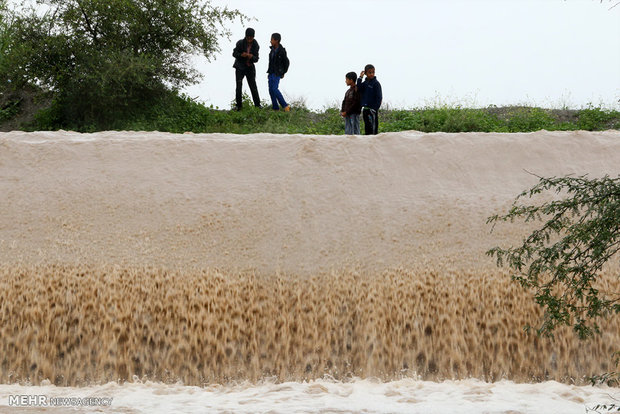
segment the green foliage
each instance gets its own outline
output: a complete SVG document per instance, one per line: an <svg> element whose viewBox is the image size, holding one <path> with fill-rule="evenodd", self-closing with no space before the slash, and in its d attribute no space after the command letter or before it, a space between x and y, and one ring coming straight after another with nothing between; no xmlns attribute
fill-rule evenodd
<svg viewBox="0 0 620 414"><path fill-rule="evenodd" d="M620 297L615 293L601 292L595 285L602 268L620 249L620 177L614 178L589 179L582 177L540 178L539 183L530 189L520 194L507 214L491 216L487 221L492 224L520 219L526 222L547 220L542 226L531 233L520 246L505 249L496 247L488 251L488 255L495 256L499 266L508 265L514 273L512 278L525 288L533 290L536 302L545 309L544 319L538 333L550 334L559 325L570 325L582 339L600 330L595 318L620 313ZM564 197L538 205L520 204L520 199L548 192L553 192Z"/></svg>
<svg viewBox="0 0 620 414"><path fill-rule="evenodd" d="M19 109L20 101L18 100L12 100L2 107L0 107L0 123L1 123L12 118L13 117L18 113Z"/></svg>
<svg viewBox="0 0 620 414"><path fill-rule="evenodd" d="M8 79L2 77L1 74L8 69L6 69L9 63L8 55L10 45L13 43L14 38L13 15L8 9L6 0L0 0L0 85L7 85ZM7 93L6 88L0 88L0 100Z"/></svg>
<svg viewBox="0 0 620 414"><path fill-rule="evenodd" d="M552 116L545 111L539 108L521 108L508 115L506 125L509 132L530 132L544 129L549 130L555 129L554 126L555 122Z"/></svg>
<svg viewBox="0 0 620 414"><path fill-rule="evenodd" d="M484 110L455 107L443 107L441 108L430 108L412 111L395 111L391 114L387 115L387 119L383 122L384 128L380 129L389 131L412 130L416 130L424 132L470 132L475 131L486 132L503 130L503 126L499 119L494 115Z"/></svg>
<svg viewBox="0 0 620 414"><path fill-rule="evenodd" d="M11 14L9 12L7 7L6 0L0 0L0 62L5 58L11 38L12 20Z"/></svg>
<svg viewBox="0 0 620 414"><path fill-rule="evenodd" d="M209 2L203 3L186 0L38 0L50 10L42 16L34 11L22 10L16 12L3 60L0 64L0 80L19 88L26 84L35 85L55 93L53 108L46 116L53 114L52 124L74 124L83 128L106 128L120 119L132 120L138 118L156 102L169 96L168 92L196 82L201 76L191 65L190 55L201 53L210 58L219 50L217 39L230 33L223 26L225 22L243 17L238 11L213 7ZM9 13L2 11L3 21Z"/></svg>
<svg viewBox="0 0 620 414"><path fill-rule="evenodd" d="M253 133L274 133L344 135L344 121L337 108L326 108L320 111L310 111L303 101L291 102L291 112L272 111L269 104L263 101L263 109L255 108L249 96L245 95L243 110L238 112L209 107L195 100L171 90L164 89L157 95L152 96L146 104L137 107L121 104L123 113L108 120L104 125L106 129L128 130L154 130L170 132L212 132L246 134ZM620 112L596 108L581 110L542 110L538 108L497 108L493 107L478 109L454 107L443 107L412 110L382 110L379 116L381 132L412 130L427 132L467 132L471 131L490 132L525 132L544 127L549 130L572 130L583 129L584 119L589 119L589 129L596 130L609 129L609 125L620 125ZM60 97L56 95L51 106L41 111L33 121L20 127L27 130L43 130L66 129L87 132L102 130L102 125L92 121L86 122L77 117L66 118L67 108ZM19 101L20 96L12 96L11 99L0 100L0 110L4 110L0 116L0 128L3 121L8 120L20 110L20 106L8 107L8 103ZM532 121L527 119L530 113L533 117ZM517 114L518 121L511 119ZM553 119L553 124L549 124L549 118Z"/></svg>
<svg viewBox="0 0 620 414"><path fill-rule="evenodd" d="M591 104L587 108L580 111L577 123L578 129L590 131L604 129L620 129L620 112L608 110L608 111L593 107Z"/></svg>
<svg viewBox="0 0 620 414"><path fill-rule="evenodd" d="M445 107L417 109L408 111L402 110L382 111L380 117L380 131L391 131L414 130L425 132L526 132L541 130L595 130L616 129L620 128L620 112L616 111L590 107L577 111L557 111L526 107L504 108L491 107L479 109L443 106ZM562 112L576 113L575 119L562 117Z"/></svg>

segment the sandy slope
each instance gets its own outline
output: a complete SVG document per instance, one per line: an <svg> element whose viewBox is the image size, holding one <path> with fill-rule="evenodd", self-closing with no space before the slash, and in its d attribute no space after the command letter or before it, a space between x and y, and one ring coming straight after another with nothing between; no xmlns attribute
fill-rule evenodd
<svg viewBox="0 0 620 414"><path fill-rule="evenodd" d="M620 132L542 132L518 134L469 133L457 134L388 133L373 137L312 136L259 134L246 136L214 134L205 135L126 132L83 134L63 132L13 133L0 133L0 262L93 262L211 267L234 270L254 269L261 272L307 273L345 267L375 270L441 257L451 261L488 263L482 252L501 241L518 240L514 227L491 234L484 220L491 214L503 211L519 192L537 182L537 177L568 174L617 175L620 162Z"/></svg>

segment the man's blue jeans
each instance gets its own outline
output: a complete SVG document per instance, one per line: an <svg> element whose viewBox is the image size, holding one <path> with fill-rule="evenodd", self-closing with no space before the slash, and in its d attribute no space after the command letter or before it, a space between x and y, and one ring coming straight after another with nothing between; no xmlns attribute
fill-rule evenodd
<svg viewBox="0 0 620 414"><path fill-rule="evenodd" d="M284 108L288 105L285 100L278 88L279 88L279 83L281 78L275 74L268 74L268 84L269 92L272 102L272 108L277 111L280 107Z"/></svg>

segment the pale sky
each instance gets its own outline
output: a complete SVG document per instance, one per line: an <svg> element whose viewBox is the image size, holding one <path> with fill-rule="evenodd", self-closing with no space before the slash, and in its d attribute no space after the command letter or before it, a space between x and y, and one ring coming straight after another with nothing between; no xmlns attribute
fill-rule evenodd
<svg viewBox="0 0 620 414"><path fill-rule="evenodd" d="M375 64L377 78L382 84L385 104L399 108L410 108L447 103L467 106L516 105L581 108L589 103L620 109L620 5L610 10L614 3L605 0L602 4L597 0L313 0L299 1L273 0L212 0L213 5L225 5L257 19L248 23L229 25L233 33L230 41L223 39L220 44L222 50L211 63L196 58L196 65L205 76L202 82L186 89L187 94L207 104L227 109L234 98L235 85L232 52L235 42L244 36L245 26L254 27L260 47L260 59L257 65L257 82L262 100L268 101L267 72L270 33L279 32L291 62L289 72L281 82L280 88L288 102L304 98L308 107L316 109L340 104L346 90L345 74L350 71L360 72L367 63ZM246 81L243 89L250 94Z"/></svg>

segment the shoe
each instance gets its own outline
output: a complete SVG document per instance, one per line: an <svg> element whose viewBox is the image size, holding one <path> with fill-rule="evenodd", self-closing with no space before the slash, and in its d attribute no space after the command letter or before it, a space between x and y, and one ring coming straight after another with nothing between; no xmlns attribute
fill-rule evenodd
<svg viewBox="0 0 620 414"><path fill-rule="evenodd" d="M290 112L291 108L290 109L290 105L287 105L284 109L285 112Z"/></svg>

